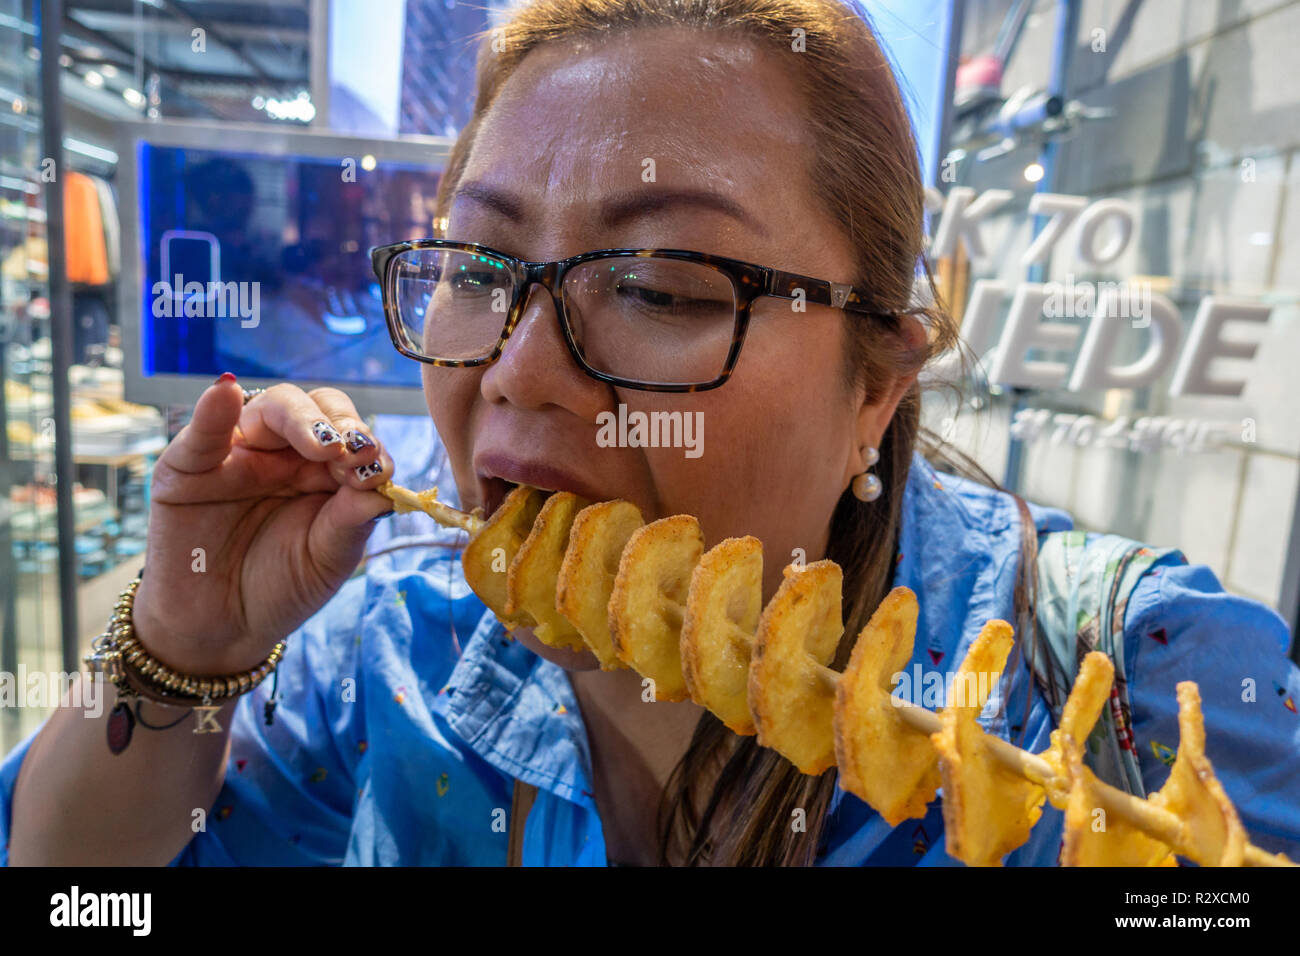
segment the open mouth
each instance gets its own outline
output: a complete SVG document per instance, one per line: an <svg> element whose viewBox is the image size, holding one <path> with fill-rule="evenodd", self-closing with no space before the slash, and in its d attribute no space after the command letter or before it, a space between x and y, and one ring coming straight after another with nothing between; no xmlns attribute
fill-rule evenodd
<svg viewBox="0 0 1300 956"><path fill-rule="evenodd" d="M511 490L518 486L517 483L511 482L501 478L480 476L480 480L483 490L482 502L486 518L490 517L499 507Z"/></svg>
<svg viewBox="0 0 1300 956"><path fill-rule="evenodd" d="M480 484L482 491L482 505L485 517L491 517L514 488L520 487L520 483L493 476L480 476ZM543 500L556 492L549 489L537 489L542 492Z"/></svg>
<svg viewBox="0 0 1300 956"><path fill-rule="evenodd" d="M546 497L556 491L569 491L591 502L604 500L611 497L601 485L583 474L582 470L557 464L552 460L523 460L507 454L485 453L474 462L480 501L485 515L491 517L513 489L522 485L538 489Z"/></svg>

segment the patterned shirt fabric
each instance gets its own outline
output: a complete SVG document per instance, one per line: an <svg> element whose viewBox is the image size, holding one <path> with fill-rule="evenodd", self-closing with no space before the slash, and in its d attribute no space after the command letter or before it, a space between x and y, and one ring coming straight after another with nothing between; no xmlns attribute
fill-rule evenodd
<svg viewBox="0 0 1300 956"><path fill-rule="evenodd" d="M590 752L581 715L566 673L513 641L466 586L455 551L433 547L398 561L373 561L289 639L279 678L279 703L270 727L262 719L271 681L242 699L236 707L226 782L200 831L173 862L185 865L504 865L513 778L539 787L523 836L524 865L606 865L606 852L593 794ZM1163 785L1179 745L1175 685L1190 678L1199 684L1207 727L1207 754L1255 844L1300 859L1300 672L1286 657L1290 637L1284 619L1263 604L1226 593L1208 567L1186 564L1177 551L1145 571L1125 609L1124 642L1134 733L1147 793ZM921 611L909 674L950 673L989 618L1011 619L1020 534L1020 514L1011 496L935 470L917 454L906 488L895 581L917 593ZM891 827L863 801L837 788L817 862L823 865L961 865L946 854L940 792L924 817ZM1050 709L1020 660L979 719L985 729L1036 753L1048 747ZM1059 860L1063 814L1048 804L1027 843L1005 857L1008 865L1055 865ZM12 791L31 737L0 762L0 863L7 863ZM1071 528L1070 518L1060 510L1030 505L1039 533Z"/></svg>

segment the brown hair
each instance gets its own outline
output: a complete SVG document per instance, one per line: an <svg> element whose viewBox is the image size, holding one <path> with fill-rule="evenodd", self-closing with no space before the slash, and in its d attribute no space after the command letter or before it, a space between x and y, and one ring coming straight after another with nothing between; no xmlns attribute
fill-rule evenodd
<svg viewBox="0 0 1300 956"><path fill-rule="evenodd" d="M852 314L843 375L846 385L863 389L868 403L878 399L889 380L918 372L929 358L958 345L958 329L940 306L918 306L913 295L919 269L932 295L935 285L923 257L923 185L913 131L891 68L864 13L837 0L537 0L512 11L508 22L484 40L478 56L476 101L472 117L454 146L437 196L437 215L444 218L481 123L505 81L533 48L548 41L598 37L637 27L675 26L739 34L788 59L789 72L806 104L804 120L810 151L810 178L827 214L839 225L855 256L854 284L867 289L878 312L921 317L928 330L924 348L908 350L895 320ZM811 864L818 855L836 775L806 776L751 737L738 737L706 713L670 781L660 808L661 858L665 863L754 865ZM836 665L842 668L856 636L891 585L904 488L921 431L919 385L912 384L883 435L877 472L885 490L877 501L865 505L846 490L833 513L827 556L843 568L845 631ZM804 828L791 826L797 810L803 810Z"/></svg>

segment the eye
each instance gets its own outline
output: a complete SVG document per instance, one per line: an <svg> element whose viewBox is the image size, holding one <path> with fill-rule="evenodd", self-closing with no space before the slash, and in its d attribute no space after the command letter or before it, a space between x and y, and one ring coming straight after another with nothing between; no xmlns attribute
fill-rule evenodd
<svg viewBox="0 0 1300 956"><path fill-rule="evenodd" d="M718 310L731 310L731 299L729 295L722 297L712 283L702 282L692 270L675 263L656 263L652 265L642 265L628 270L613 281L612 288L617 301L628 307L658 314L669 313L680 316L706 314Z"/></svg>

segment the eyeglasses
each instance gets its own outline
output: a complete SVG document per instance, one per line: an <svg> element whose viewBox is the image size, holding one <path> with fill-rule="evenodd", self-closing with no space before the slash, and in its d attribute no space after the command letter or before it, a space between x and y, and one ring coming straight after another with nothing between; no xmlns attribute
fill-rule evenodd
<svg viewBox="0 0 1300 956"><path fill-rule="evenodd" d="M650 391L691 392L720 387L732 374L745 337L754 300L766 295L882 317L865 303L865 293L857 288L722 257L677 249L605 249L545 263L520 260L478 244L426 238L371 248L371 261L382 288L386 319L395 348L409 358L440 367L483 367L497 360L521 317L532 285L539 282L552 296L566 344L577 364L590 376L613 385Z"/></svg>

